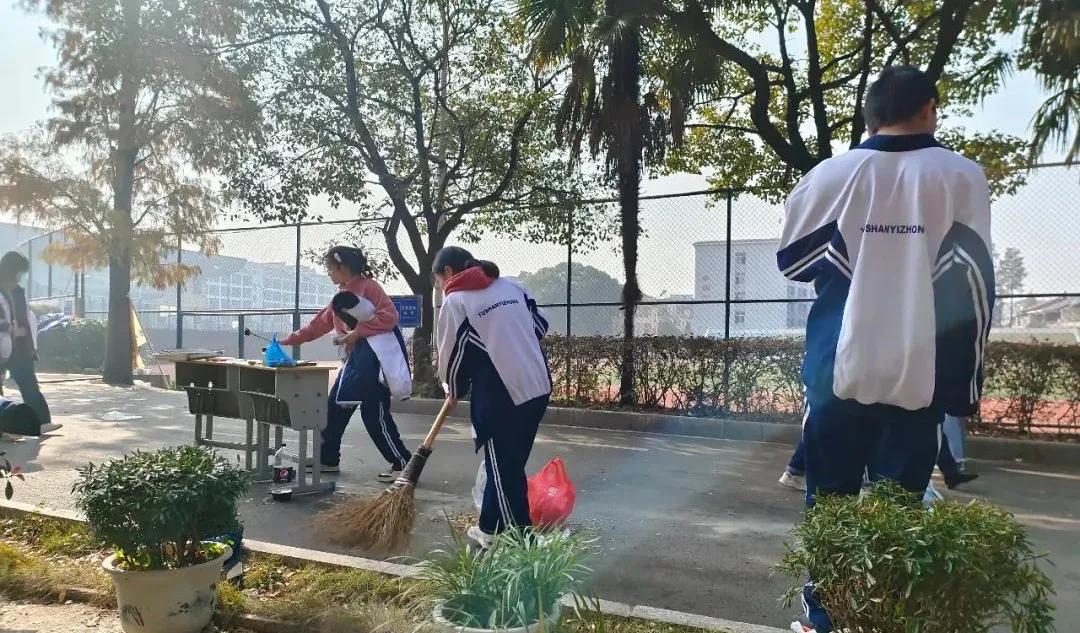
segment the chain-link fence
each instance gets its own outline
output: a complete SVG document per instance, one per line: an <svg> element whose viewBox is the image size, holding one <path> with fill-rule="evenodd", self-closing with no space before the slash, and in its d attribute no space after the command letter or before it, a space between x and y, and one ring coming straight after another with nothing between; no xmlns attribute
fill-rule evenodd
<svg viewBox="0 0 1080 633"><path fill-rule="evenodd" d="M783 205L745 191L708 191L644 197L641 201L638 277L644 297L635 319L636 334L735 337L798 334L803 330L813 293L811 286L787 281L775 268ZM130 297L153 344L158 349L179 346L218 349L237 356L254 355L241 334L245 328L264 334L289 332L327 301L333 290L318 256L334 243L361 243L377 260L388 251L381 225L341 221L288 226L231 228L213 232L214 249L208 254L186 244L169 256L199 271L179 288L134 287ZM448 243L465 245L479 257L497 262L505 275L519 278L545 307L554 332L575 335L619 335L623 329L621 290L625 278L618 227L618 205L613 199L578 202L548 216L563 218L525 235L511 234L496 221L505 208L473 213ZM1080 323L1080 268L1076 264L1071 212L1080 198L1080 178L1075 170L1053 165L1032 171L1020 191L994 202L993 239L998 264L998 299L995 335L1028 338L1032 336L1073 340ZM53 302L62 310L82 309L88 317L105 318L108 300L108 271L74 272L41 256L60 234L42 232L20 246L33 263L28 285L32 297ZM380 279L390 294L415 294L391 265ZM326 342L304 347L304 358L333 359L337 352ZM416 261L409 238L400 234L398 244L409 260Z"/></svg>

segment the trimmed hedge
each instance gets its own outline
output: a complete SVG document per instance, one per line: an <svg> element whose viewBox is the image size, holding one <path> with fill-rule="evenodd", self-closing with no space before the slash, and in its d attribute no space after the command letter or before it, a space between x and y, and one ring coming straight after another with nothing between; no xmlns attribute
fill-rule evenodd
<svg viewBox="0 0 1080 633"><path fill-rule="evenodd" d="M50 330L40 335L38 343L39 371L44 371L65 373L100 372L104 364L106 336L106 324L100 321L90 320L77 320Z"/></svg>
<svg viewBox="0 0 1080 633"><path fill-rule="evenodd" d="M802 411L802 387L800 373L804 350L802 339L785 337L720 339L697 337L644 337L633 341L636 367L633 409L662 411L693 416L726 416L769 421L798 422ZM987 352L985 392L981 415L971 426L978 432L995 434L1036 435L1080 439L1080 346L990 341ZM553 403L564 406L595 408L618 408L619 365L624 343L618 337L551 337L544 339L554 382Z"/></svg>

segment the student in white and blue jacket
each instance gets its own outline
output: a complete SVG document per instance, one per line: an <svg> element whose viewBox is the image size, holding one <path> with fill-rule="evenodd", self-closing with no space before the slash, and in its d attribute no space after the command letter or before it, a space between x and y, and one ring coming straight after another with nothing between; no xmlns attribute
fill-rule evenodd
<svg viewBox="0 0 1080 633"><path fill-rule="evenodd" d="M815 284L816 298L808 318L803 376L808 407L802 432L808 506L819 493L858 495L865 472L872 481L895 480L916 498L925 492L939 451L939 427L945 414L968 416L977 410L983 384L983 358L994 302L994 274L990 253L990 195L987 181L979 165L941 146L935 139L938 93L930 78L914 67L890 67L869 87L863 112L873 136L855 148L820 163L798 183L788 198L778 260L780 270L791 280ZM792 631L827 633L834 627L814 595L812 581L804 593L808 623L792 623Z"/></svg>
<svg viewBox="0 0 1080 633"><path fill-rule="evenodd" d="M513 282L499 277L499 268L492 263L475 260L469 252L459 247L445 247L436 254L433 267L434 276L443 289L444 299L438 322L439 372L452 403L469 394L476 451L485 450L487 482L478 525L469 530L469 536L483 546L489 546L494 535L507 528L530 526L530 518L525 468L542 418L546 412L551 392L551 381L548 364L540 343L548 328L547 322L534 301L522 287Z"/></svg>

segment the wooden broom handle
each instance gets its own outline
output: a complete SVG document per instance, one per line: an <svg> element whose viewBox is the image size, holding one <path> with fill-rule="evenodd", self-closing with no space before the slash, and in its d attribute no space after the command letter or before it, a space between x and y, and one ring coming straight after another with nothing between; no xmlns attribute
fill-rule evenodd
<svg viewBox="0 0 1080 633"><path fill-rule="evenodd" d="M442 406L429 432L421 445L422 448L430 449L446 420L453 408L451 404L451 400L447 398Z"/></svg>

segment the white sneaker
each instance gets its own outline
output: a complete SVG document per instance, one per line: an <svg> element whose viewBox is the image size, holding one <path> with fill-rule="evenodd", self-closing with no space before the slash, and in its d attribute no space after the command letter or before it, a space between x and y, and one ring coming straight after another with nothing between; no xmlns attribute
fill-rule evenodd
<svg viewBox="0 0 1080 633"><path fill-rule="evenodd" d="M477 543L482 549L487 550L491 548L494 544L495 536L482 531L478 526L471 526L467 531L467 537Z"/></svg>
<svg viewBox="0 0 1080 633"><path fill-rule="evenodd" d="M794 490L806 492L806 487L804 477L800 475L795 475L785 470L784 472L778 481L779 485Z"/></svg>
<svg viewBox="0 0 1080 633"><path fill-rule="evenodd" d="M11 434L5 432L0 435L0 441L13 443L22 442L25 440L24 436Z"/></svg>
<svg viewBox="0 0 1080 633"><path fill-rule="evenodd" d="M49 424L41 425L39 431L42 435L56 431L63 427L63 424L59 423L51 423Z"/></svg>
<svg viewBox="0 0 1080 633"><path fill-rule="evenodd" d="M816 629L805 625L797 621L791 622L790 630L795 633L816 633Z"/></svg>

